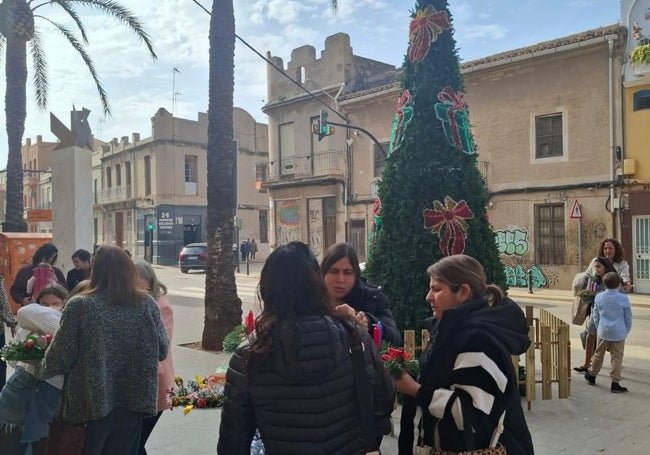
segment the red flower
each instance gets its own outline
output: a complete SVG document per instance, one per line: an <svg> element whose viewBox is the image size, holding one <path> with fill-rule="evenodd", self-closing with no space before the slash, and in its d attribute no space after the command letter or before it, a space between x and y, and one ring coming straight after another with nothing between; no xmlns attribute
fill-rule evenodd
<svg viewBox="0 0 650 455"><path fill-rule="evenodd" d="M430 229L440 237L439 246L442 253L447 256L457 254L462 254L465 247L465 239L467 234L468 226L465 220L474 218L474 215L464 199L457 203L447 195L444 206L440 201L433 201L434 209L425 209L423 213L424 219L424 228Z"/></svg>
<svg viewBox="0 0 650 455"><path fill-rule="evenodd" d="M208 401L204 398L200 398L202 399L198 399L196 403L197 408L203 408L206 406L207 402Z"/></svg>
<svg viewBox="0 0 650 455"><path fill-rule="evenodd" d="M446 11L436 11L431 4L422 11L418 10L415 18L411 21L409 29L409 37L410 45L408 51L409 58L412 63L424 60L429 51L431 44L436 41L438 36L443 30L451 27Z"/></svg>

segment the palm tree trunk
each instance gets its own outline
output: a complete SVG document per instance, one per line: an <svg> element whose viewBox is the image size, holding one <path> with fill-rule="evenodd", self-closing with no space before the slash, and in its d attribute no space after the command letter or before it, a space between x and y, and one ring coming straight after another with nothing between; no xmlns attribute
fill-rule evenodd
<svg viewBox="0 0 650 455"><path fill-rule="evenodd" d="M23 217L23 179L21 150L26 118L26 83L27 77L26 54L26 40L11 33L6 36L6 59L5 63L6 81L5 109L6 115L6 128L8 140L7 182L6 187L6 217L3 227L3 232L25 232L27 227Z"/></svg>
<svg viewBox="0 0 650 455"><path fill-rule="evenodd" d="M233 199L233 166L236 156L232 146L233 132L234 49L235 39L235 22L232 0L213 0L209 39L210 44L209 77L208 137L207 154L208 201L207 212L208 252L208 268L206 276L205 312L202 348L212 350L221 350L223 338L237 325L242 324L242 314L241 301L237 295L233 262L233 220L235 213L232 203Z"/></svg>

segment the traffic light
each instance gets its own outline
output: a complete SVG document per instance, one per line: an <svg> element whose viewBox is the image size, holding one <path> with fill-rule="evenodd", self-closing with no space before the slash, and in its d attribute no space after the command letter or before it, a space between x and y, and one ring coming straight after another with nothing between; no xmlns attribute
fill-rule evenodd
<svg viewBox="0 0 650 455"><path fill-rule="evenodd" d="M147 230L151 232L152 231L154 230L154 225L153 221L149 221L147 225Z"/></svg>
<svg viewBox="0 0 650 455"><path fill-rule="evenodd" d="M324 109L320 111L319 119L317 122L312 124L312 133L317 135L320 142L325 136L333 135L335 131L334 127L328 125L328 113Z"/></svg>

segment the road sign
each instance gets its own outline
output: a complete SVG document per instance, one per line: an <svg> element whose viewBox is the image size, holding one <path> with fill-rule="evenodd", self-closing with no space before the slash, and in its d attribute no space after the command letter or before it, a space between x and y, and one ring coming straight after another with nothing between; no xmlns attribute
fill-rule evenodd
<svg viewBox="0 0 650 455"><path fill-rule="evenodd" d="M582 219L582 215L579 203L577 199L573 203L570 214L570 218L575 219Z"/></svg>

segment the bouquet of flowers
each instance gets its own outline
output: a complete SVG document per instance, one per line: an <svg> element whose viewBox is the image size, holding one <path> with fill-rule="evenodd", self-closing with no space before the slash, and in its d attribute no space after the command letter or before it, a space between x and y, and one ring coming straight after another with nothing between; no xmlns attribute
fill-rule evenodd
<svg viewBox="0 0 650 455"><path fill-rule="evenodd" d="M415 378L417 377L419 370L419 364L416 359L412 359L410 353L401 348L395 348L389 347L384 351L382 352L380 357L383 362L384 366L394 378L398 378L405 372Z"/></svg>
<svg viewBox="0 0 650 455"><path fill-rule="evenodd" d="M168 400L171 408L182 406L184 407L184 414L187 415L193 408L211 408L223 406L223 383L214 374L203 378L197 374L194 379L191 379L186 382L178 376L174 378L175 386L167 391L169 395Z"/></svg>
<svg viewBox="0 0 650 455"><path fill-rule="evenodd" d="M39 335L31 332L24 340L13 341L5 345L0 351L0 357L4 361L20 361L39 360L43 358L46 350L50 343L52 338L50 334Z"/></svg>
<svg viewBox="0 0 650 455"><path fill-rule="evenodd" d="M226 352L231 353L235 351L241 342L245 340L248 335L254 330L254 316L252 311L250 311L244 320L244 324L236 326L229 334L227 334L223 341L223 350Z"/></svg>
<svg viewBox="0 0 650 455"><path fill-rule="evenodd" d="M580 296L583 300L588 301L593 301L595 298L595 293L591 290L587 289L583 289L583 290L578 291L576 295Z"/></svg>

